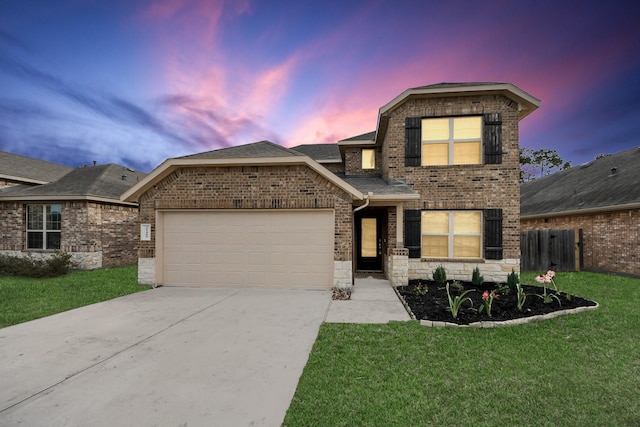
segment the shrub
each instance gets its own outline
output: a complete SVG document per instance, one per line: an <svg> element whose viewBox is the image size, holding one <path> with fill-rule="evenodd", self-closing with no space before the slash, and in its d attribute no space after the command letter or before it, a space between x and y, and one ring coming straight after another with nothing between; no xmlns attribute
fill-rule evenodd
<svg viewBox="0 0 640 427"><path fill-rule="evenodd" d="M517 291L517 286L520 282L519 275L512 268L512 272L508 275L507 280L507 285L511 291Z"/></svg>
<svg viewBox="0 0 640 427"><path fill-rule="evenodd" d="M7 276L17 276L35 278L60 276L68 273L70 265L71 255L59 252L44 260L38 260L27 257L19 257L0 255L0 275Z"/></svg>
<svg viewBox="0 0 640 427"><path fill-rule="evenodd" d="M433 272L433 280L439 285L445 285L447 281L446 271L444 267L440 264Z"/></svg>
<svg viewBox="0 0 640 427"><path fill-rule="evenodd" d="M480 273L480 269L476 266L473 271L472 276L472 284L477 287L480 287L484 282L484 278Z"/></svg>

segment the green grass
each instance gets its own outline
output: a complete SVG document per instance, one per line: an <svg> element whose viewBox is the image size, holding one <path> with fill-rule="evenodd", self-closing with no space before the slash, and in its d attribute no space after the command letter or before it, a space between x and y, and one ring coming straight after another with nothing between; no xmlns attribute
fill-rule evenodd
<svg viewBox="0 0 640 427"><path fill-rule="evenodd" d="M560 273L555 277L559 289L598 301L599 309L537 323L492 329L426 328L414 322L379 325L323 324L284 422L288 426L640 426L640 279L585 273ZM533 283L533 275L523 275L523 282Z"/></svg>
<svg viewBox="0 0 640 427"><path fill-rule="evenodd" d="M13 277L0 277L0 327L5 327L106 300L147 289L137 284L137 266L127 266L84 271L72 271L68 275L52 278L40 279Z"/></svg>

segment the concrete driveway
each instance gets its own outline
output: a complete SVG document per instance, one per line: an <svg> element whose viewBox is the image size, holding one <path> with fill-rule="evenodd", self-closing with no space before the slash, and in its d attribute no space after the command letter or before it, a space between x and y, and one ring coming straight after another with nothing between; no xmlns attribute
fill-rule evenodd
<svg viewBox="0 0 640 427"><path fill-rule="evenodd" d="M329 291L175 288L155 289L78 309L0 330L0 426L277 426L281 424L331 300Z"/></svg>

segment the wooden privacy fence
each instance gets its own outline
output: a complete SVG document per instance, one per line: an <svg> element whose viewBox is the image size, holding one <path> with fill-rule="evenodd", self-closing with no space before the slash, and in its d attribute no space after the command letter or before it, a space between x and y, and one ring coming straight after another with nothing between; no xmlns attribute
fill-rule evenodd
<svg viewBox="0 0 640 427"><path fill-rule="evenodd" d="M521 232L521 272L543 272L550 270L565 272L574 271L578 271L581 266L581 250L582 246L581 242L582 230L548 230L534 230Z"/></svg>

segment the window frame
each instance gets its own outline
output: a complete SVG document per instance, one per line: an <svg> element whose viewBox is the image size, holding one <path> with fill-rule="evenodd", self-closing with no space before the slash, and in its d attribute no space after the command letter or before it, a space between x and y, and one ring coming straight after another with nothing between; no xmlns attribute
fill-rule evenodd
<svg viewBox="0 0 640 427"><path fill-rule="evenodd" d="M374 170L376 167L376 150L373 148L362 148L361 151L361 165L360 165L362 170ZM371 153L372 166L367 165L367 167L365 167L365 152Z"/></svg>
<svg viewBox="0 0 640 427"><path fill-rule="evenodd" d="M470 209L468 210L421 210L420 219L420 258L431 259L483 259L485 233L484 226L484 210ZM444 212L448 213L448 229L446 233L439 232L435 233L425 233L423 226L424 214L430 212ZM481 219L478 227L478 233L455 233L455 213L462 212L477 213ZM423 240L425 236L447 236L447 256L443 257L430 256L426 256L423 251L424 249ZM455 238L456 236L479 237L479 252L477 256L466 256L462 257L454 255L455 247Z"/></svg>
<svg viewBox="0 0 640 427"><path fill-rule="evenodd" d="M420 149L421 155L420 166L449 166L472 165L480 165L484 164L483 153L484 131L484 121L482 115L467 115L463 116L424 117L420 121ZM462 118L477 118L480 123L478 138L461 138L457 139L454 137L455 133L455 119ZM475 143L479 144L478 163L454 163L455 143ZM425 123L432 120L448 120L449 128L449 134L447 139L424 140L423 135L425 127ZM424 155L425 145L434 144L443 144L447 143L447 163L428 163L429 156Z"/></svg>
<svg viewBox="0 0 640 427"><path fill-rule="evenodd" d="M62 212L63 205L59 203L43 204L39 203L37 204L25 204L25 248L28 250L48 250L53 251L61 249ZM39 248L30 246L29 234L40 234L42 243ZM35 210L34 214L39 214L38 223L39 228L32 228L34 219L30 218L31 209ZM51 245L54 247L49 247L49 235L57 234L57 245ZM53 214L58 214L59 218L54 219ZM54 207L58 208L54 212ZM57 223L57 229L54 227Z"/></svg>

